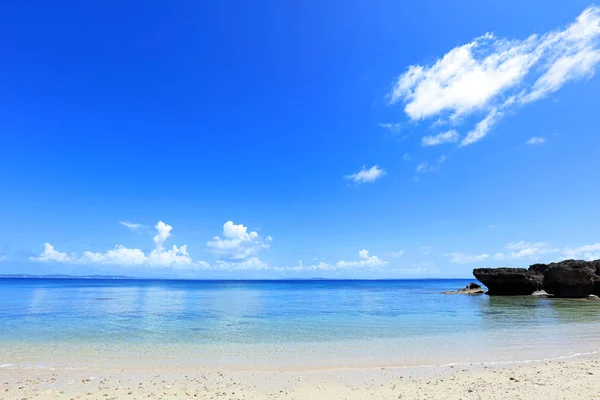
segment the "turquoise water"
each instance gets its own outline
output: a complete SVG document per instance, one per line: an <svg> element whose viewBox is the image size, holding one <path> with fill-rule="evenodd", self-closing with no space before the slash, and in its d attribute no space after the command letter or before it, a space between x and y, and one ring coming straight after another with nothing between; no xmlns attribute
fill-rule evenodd
<svg viewBox="0 0 600 400"><path fill-rule="evenodd" d="M555 357L600 350L600 302L529 297L499 297L456 295L442 295L442 291L464 287L469 280L327 281L209 281L0 279L0 365L28 364L43 365L83 364L106 360L177 365L197 364L266 365L298 364L332 366L353 365L412 365L469 362L516 361L536 358Z"/></svg>

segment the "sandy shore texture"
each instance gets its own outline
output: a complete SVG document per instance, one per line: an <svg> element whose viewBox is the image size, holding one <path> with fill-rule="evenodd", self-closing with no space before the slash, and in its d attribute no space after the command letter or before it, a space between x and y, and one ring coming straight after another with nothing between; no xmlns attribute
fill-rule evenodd
<svg viewBox="0 0 600 400"><path fill-rule="evenodd" d="M175 370L166 371L144 370L45 369L39 368L0 368L0 399L179 399L431 399L578 399L600 399L600 355L579 358L506 366L484 366L480 365L431 368L403 368L343 369L299 372L263 371Z"/></svg>

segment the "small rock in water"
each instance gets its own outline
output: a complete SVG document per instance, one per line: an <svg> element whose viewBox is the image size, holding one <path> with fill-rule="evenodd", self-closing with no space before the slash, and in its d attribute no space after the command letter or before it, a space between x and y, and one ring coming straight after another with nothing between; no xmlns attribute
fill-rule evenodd
<svg viewBox="0 0 600 400"><path fill-rule="evenodd" d="M442 293L444 294L481 294L485 293L484 289L478 284L473 282L471 282L464 288L460 289L456 291L448 291Z"/></svg>

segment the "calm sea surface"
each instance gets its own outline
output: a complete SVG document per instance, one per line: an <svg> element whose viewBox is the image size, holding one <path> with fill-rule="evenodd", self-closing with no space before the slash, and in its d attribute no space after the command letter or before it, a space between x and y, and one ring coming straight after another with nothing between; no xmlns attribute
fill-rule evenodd
<svg viewBox="0 0 600 400"><path fill-rule="evenodd" d="M0 279L0 365L63 366L86 366L99 364L181 366L222 364L241 368L441 365L449 363L523 361L600 351L600 301L547 299L532 297L496 297L440 294L442 291L463 288L469 280L323 281L217 281Z"/></svg>

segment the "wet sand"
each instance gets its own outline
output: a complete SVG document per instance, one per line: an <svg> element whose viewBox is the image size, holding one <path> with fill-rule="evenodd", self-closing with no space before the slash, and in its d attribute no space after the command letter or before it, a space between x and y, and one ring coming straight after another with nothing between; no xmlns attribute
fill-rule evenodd
<svg viewBox="0 0 600 400"><path fill-rule="evenodd" d="M0 369L0 399L249 399L470 399L600 399L600 356L596 354L563 360L496 366L476 364L465 366L410 368L333 369L305 371L232 371L202 368L168 369L151 369L87 368L83 369L6 367Z"/></svg>

